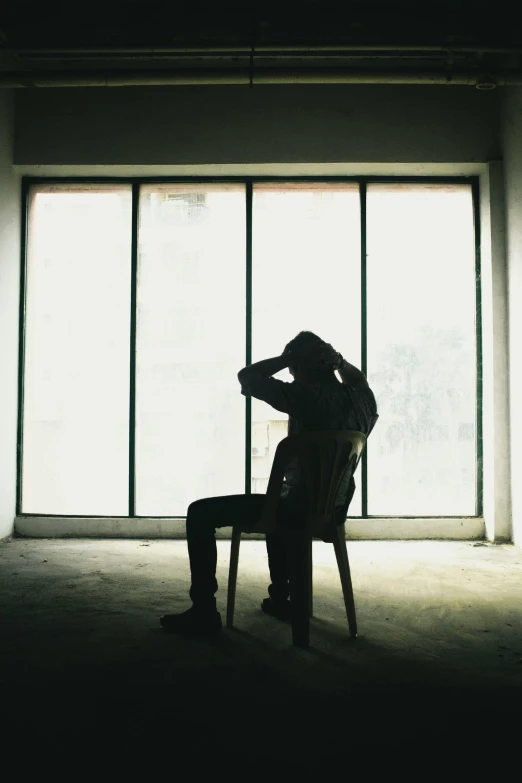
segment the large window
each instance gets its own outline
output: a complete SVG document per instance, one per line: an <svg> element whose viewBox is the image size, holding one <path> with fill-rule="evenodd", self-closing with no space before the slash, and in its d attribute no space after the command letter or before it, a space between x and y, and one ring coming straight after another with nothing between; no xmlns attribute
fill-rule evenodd
<svg viewBox="0 0 522 783"><path fill-rule="evenodd" d="M245 421L243 400L238 393L237 371L245 362L245 186L157 185L142 187L140 202L138 286L137 291L136 416L136 513L140 516L185 515L188 504L195 498L244 492Z"/></svg>
<svg viewBox="0 0 522 783"><path fill-rule="evenodd" d="M360 202L358 184L286 183L255 185L253 195L252 331L252 361L280 354L286 343L302 329L314 331L329 343L341 345L354 364L360 365L361 327L360 258ZM276 411L264 402L252 399L252 492L265 492L276 447L287 431L287 415ZM350 514L361 515L360 486L359 491L352 501ZM286 381L293 380L287 370L277 376Z"/></svg>
<svg viewBox="0 0 522 783"><path fill-rule="evenodd" d="M27 513L74 515L125 515L128 511L129 367L131 264L131 188L127 186L57 186L31 187L28 208L27 278L23 430L22 510Z"/></svg>
<svg viewBox="0 0 522 783"><path fill-rule="evenodd" d="M379 403L380 420L368 450L368 511L370 515L409 516L475 515L476 481L476 419L475 258L472 203L469 186L411 185L369 185L367 199L367 244L368 374Z"/></svg>
<svg viewBox="0 0 522 783"><path fill-rule="evenodd" d="M369 441L350 511L351 516L472 516L480 513L480 420L477 416L477 305L474 185L463 181L338 181L180 181L109 183L27 182L23 365L20 412L19 514L184 517L190 501L213 495L265 491L275 448L286 433L287 417L259 401L242 398L236 376L244 363L275 355L303 328L317 333L366 371L378 402L380 419Z"/></svg>

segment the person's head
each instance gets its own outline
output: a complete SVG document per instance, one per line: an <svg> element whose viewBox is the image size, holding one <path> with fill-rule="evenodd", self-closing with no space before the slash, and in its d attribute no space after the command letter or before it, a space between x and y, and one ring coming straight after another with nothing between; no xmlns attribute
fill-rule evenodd
<svg viewBox="0 0 522 783"><path fill-rule="evenodd" d="M298 335L291 340L285 347L283 353L295 353L304 357L302 361L295 361L289 368L289 372L293 376L294 380L311 384L329 380L335 375L332 366L320 361L312 361L306 360L306 355L308 350L312 351L315 346L320 346L324 342L315 333L308 331L301 331Z"/></svg>

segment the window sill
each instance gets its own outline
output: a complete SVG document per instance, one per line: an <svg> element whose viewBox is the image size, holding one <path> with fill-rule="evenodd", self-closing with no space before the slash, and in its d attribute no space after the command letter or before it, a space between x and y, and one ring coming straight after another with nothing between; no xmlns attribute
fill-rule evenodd
<svg viewBox="0 0 522 783"><path fill-rule="evenodd" d="M121 538L148 539L185 539L185 518L173 518L77 517L39 516L28 516L22 515L15 518L15 535L40 538ZM423 540L427 539L468 540L485 538L485 525L483 517L445 517L443 518L372 518L368 519L350 518L346 522L347 539L360 540ZM231 528L224 528L217 531L217 539L230 539ZM263 538L263 535L253 534L249 538Z"/></svg>

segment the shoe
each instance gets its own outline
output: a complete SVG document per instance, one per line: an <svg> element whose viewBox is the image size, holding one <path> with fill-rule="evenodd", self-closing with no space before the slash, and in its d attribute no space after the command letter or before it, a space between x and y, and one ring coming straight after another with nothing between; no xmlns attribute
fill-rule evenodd
<svg viewBox="0 0 522 783"><path fill-rule="evenodd" d="M197 610L192 607L188 610L179 614L168 614L160 617L160 623L166 632L195 636L211 636L220 632L222 628L222 621L220 613L216 610L206 611Z"/></svg>
<svg viewBox="0 0 522 783"><path fill-rule="evenodd" d="M290 609L290 600L276 601L269 597L264 599L261 604L262 611L284 622L289 622L291 618Z"/></svg>

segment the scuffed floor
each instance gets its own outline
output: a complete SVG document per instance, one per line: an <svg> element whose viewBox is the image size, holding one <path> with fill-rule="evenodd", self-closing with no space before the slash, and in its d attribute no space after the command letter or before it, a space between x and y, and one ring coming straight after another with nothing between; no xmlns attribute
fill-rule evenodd
<svg viewBox="0 0 522 783"><path fill-rule="evenodd" d="M131 742L149 742L151 736L183 753L195 748L218 750L225 737L237 744L238 759L260 735L273 737L263 752L265 757L290 758L289 736L313 737L313 759L327 758L334 742L374 746L450 742L457 736L480 742L481 735L503 742L518 723L522 681L522 549L471 542L348 542L358 616L359 638L349 639L332 545L314 542L314 612L311 649L304 651L291 647L289 627L260 612L259 605L266 592L268 574L264 542L245 540L241 546L235 628L210 641L189 640L164 634L157 623L160 613L188 608L189 569L185 541L16 539L0 547L1 624L0 689L18 732L49 732L99 738L108 731ZM218 604L224 619L229 542L218 541L220 589Z"/></svg>

